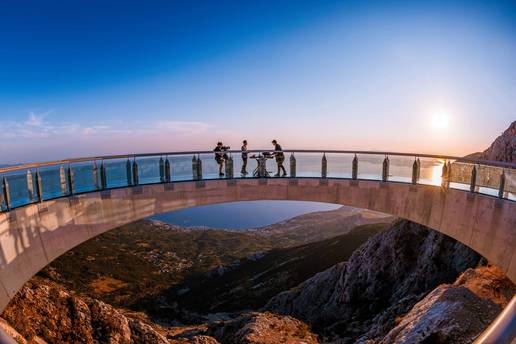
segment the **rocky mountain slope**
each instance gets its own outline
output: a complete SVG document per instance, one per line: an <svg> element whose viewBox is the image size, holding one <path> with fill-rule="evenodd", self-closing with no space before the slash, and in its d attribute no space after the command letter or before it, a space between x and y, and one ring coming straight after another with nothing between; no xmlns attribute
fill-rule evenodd
<svg viewBox="0 0 516 344"><path fill-rule="evenodd" d="M265 309L272 312L289 315L312 324L322 333L329 337L347 338L351 340L379 338L386 334L395 324L395 318L408 312L413 305L439 284L453 282L462 271L478 264L480 257L468 248L452 239L414 223L403 220L398 222L390 229L376 235L355 251L347 262L338 264L314 276L292 290L281 293L270 300Z"/></svg>
<svg viewBox="0 0 516 344"><path fill-rule="evenodd" d="M148 320L144 315L115 308L99 300L78 296L55 283L36 276L22 288L3 313L4 320L0 320L0 326L20 344L44 344L48 343L63 344L73 343L96 344L104 343L115 344L194 344L242 343L256 344L277 343L304 343L309 344L318 343L317 336L311 332L306 324L290 317L264 313L248 313L229 321L212 323L208 325L188 328L164 328Z"/></svg>
<svg viewBox="0 0 516 344"><path fill-rule="evenodd" d="M45 279L35 277L24 286L4 311L2 316L19 334L19 342L30 341L34 342L63 343L155 343L159 344L168 343L165 337L149 325L138 319L126 316L120 311L105 303L95 299L78 297L61 286Z"/></svg>
<svg viewBox="0 0 516 344"><path fill-rule="evenodd" d="M469 156L481 159L497 161L511 162L516 163L516 121L514 121L500 136L496 138L489 148L482 152L472 154Z"/></svg>
<svg viewBox="0 0 516 344"><path fill-rule="evenodd" d="M508 303L516 291L515 287L496 266L485 266L474 269L468 269L459 277L455 283L440 285L414 306L401 320L379 343L384 344L419 343L471 343L492 321L497 315Z"/></svg>

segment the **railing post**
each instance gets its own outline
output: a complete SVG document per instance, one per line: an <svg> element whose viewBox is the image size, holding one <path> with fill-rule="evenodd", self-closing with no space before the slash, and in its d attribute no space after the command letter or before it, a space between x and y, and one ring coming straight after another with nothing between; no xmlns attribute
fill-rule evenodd
<svg viewBox="0 0 516 344"><path fill-rule="evenodd" d="M504 198L505 194L505 185L506 181L505 170L502 170L502 174L500 176L499 188L498 195L499 198Z"/></svg>
<svg viewBox="0 0 516 344"><path fill-rule="evenodd" d="M226 178L230 178L230 172L231 166L230 159L228 156L227 159L224 159L225 161L224 169Z"/></svg>
<svg viewBox="0 0 516 344"><path fill-rule="evenodd" d="M61 166L59 170L60 180L60 186L62 195L66 195L67 193L67 180L64 168L64 166Z"/></svg>
<svg viewBox="0 0 516 344"><path fill-rule="evenodd" d="M352 162L352 178L353 180L357 180L358 176L358 158L356 154L355 154L353 159Z"/></svg>
<svg viewBox="0 0 516 344"><path fill-rule="evenodd" d="M3 185L2 188L2 192L0 192L0 212L4 210L4 200Z"/></svg>
<svg viewBox="0 0 516 344"><path fill-rule="evenodd" d="M419 160L417 157L414 161L413 165L412 174L412 184L417 184L419 180L420 172L420 167Z"/></svg>
<svg viewBox="0 0 516 344"><path fill-rule="evenodd" d="M470 191L472 192L476 192L476 182L477 172L476 165L473 165L472 173L471 174Z"/></svg>
<svg viewBox="0 0 516 344"><path fill-rule="evenodd" d="M321 165L321 176L323 179L327 178L327 159L325 155L325 153L323 153L323 155Z"/></svg>
<svg viewBox="0 0 516 344"><path fill-rule="evenodd" d="M100 172L101 182L101 189L104 190L107 188L107 181L105 164L103 160L101 162Z"/></svg>
<svg viewBox="0 0 516 344"><path fill-rule="evenodd" d="M194 155L192 159L192 176L193 180L198 180L198 162L196 156Z"/></svg>
<svg viewBox="0 0 516 344"><path fill-rule="evenodd" d="M165 182L167 182L167 183L171 181L171 168L170 163L168 157L166 157L165 162Z"/></svg>
<svg viewBox="0 0 516 344"><path fill-rule="evenodd" d="M126 176L127 184L128 186L132 185L132 182L131 163L129 159L127 159L126 164Z"/></svg>
<svg viewBox="0 0 516 344"><path fill-rule="evenodd" d="M290 158L290 177L295 178L296 176L296 159L293 152L292 151Z"/></svg>
<svg viewBox="0 0 516 344"><path fill-rule="evenodd" d="M163 157L160 157L159 163L159 167L160 181L162 184L165 180L165 169Z"/></svg>
<svg viewBox="0 0 516 344"><path fill-rule="evenodd" d="M233 178L234 173L233 164L233 158L231 154L228 159L226 161L225 169L226 173L226 177L229 178Z"/></svg>
<svg viewBox="0 0 516 344"><path fill-rule="evenodd" d="M203 178L202 163L202 159L201 161L200 155L198 155L197 160L197 176L199 180L202 180Z"/></svg>
<svg viewBox="0 0 516 344"><path fill-rule="evenodd" d="M133 178L133 185L138 185L139 183L138 165L136 160L134 157L132 166Z"/></svg>
<svg viewBox="0 0 516 344"><path fill-rule="evenodd" d="M11 201L9 187L9 186L6 175L3 178L3 198L5 206L8 211L11 210Z"/></svg>
<svg viewBox="0 0 516 344"><path fill-rule="evenodd" d="M388 181L389 171L389 161L388 156L385 156L385 158L383 162L382 169L382 182L386 182Z"/></svg>
<svg viewBox="0 0 516 344"><path fill-rule="evenodd" d="M38 202L42 202L43 201L43 197L42 180L41 175L39 171L36 171L35 181L36 183L36 190Z"/></svg>
<svg viewBox="0 0 516 344"><path fill-rule="evenodd" d="M30 203L34 203L35 201L34 185L33 180L33 175L31 171L32 170L27 170L26 176L27 182L27 187Z"/></svg>
<svg viewBox="0 0 516 344"><path fill-rule="evenodd" d="M445 161L442 168L441 182L441 186L444 188L448 188L449 186L449 172L450 174L449 167L451 166L449 166L447 161Z"/></svg>
<svg viewBox="0 0 516 344"><path fill-rule="evenodd" d="M69 165L67 168L68 189L70 195L73 195L75 192L74 184L73 171L71 166Z"/></svg>
<svg viewBox="0 0 516 344"><path fill-rule="evenodd" d="M93 164L92 171L94 186L97 191L99 188L99 182L98 167L97 163L94 159Z"/></svg>

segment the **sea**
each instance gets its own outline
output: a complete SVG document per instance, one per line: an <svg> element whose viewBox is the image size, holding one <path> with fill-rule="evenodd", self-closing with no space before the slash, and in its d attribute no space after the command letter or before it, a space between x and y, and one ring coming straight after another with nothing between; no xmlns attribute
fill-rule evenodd
<svg viewBox="0 0 516 344"><path fill-rule="evenodd" d="M220 229L229 229L233 230L257 228L281 222L300 215L307 213L319 211L326 211L338 209L340 205L315 202L293 201L255 201L237 202L193 207L157 215L150 218L152 220L158 220L165 223L187 227L198 227L203 226Z"/></svg>

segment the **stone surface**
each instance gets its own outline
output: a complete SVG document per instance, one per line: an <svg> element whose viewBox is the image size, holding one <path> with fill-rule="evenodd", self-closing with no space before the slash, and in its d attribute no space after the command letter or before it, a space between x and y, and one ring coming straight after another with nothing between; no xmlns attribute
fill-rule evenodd
<svg viewBox="0 0 516 344"><path fill-rule="evenodd" d="M214 338L209 336L201 335L196 335L198 336L194 336L188 341L192 344L219 344L219 342Z"/></svg>
<svg viewBox="0 0 516 344"><path fill-rule="evenodd" d="M358 339L379 338L395 325L395 317L404 314L427 293L441 283L451 283L465 269L478 263L480 257L467 247L436 232L419 225L402 220L390 229L376 235L354 252L348 262L338 264L316 275L292 290L281 293L270 300L264 310L293 316L309 323L330 337L336 335L343 338Z"/></svg>
<svg viewBox="0 0 516 344"><path fill-rule="evenodd" d="M69 292L59 285L37 277L26 284L4 311L2 317L30 344L39 338L49 343L82 343L139 344L151 343L164 344L169 342L163 336L152 327L137 319L127 317L118 310L109 305L97 300L79 297Z"/></svg>
<svg viewBox="0 0 516 344"><path fill-rule="evenodd" d="M506 278L497 267L480 267L476 269L469 269L462 274L453 285L442 285L435 289L422 300L416 304L408 314L404 316L398 325L389 332L381 342L381 344L430 343L448 343L467 344L472 342L494 319L503 307L507 305L516 291L514 284Z"/></svg>
<svg viewBox="0 0 516 344"><path fill-rule="evenodd" d="M516 163L516 121L511 123L508 129L507 129L493 142L489 148L482 152L472 155L481 159L497 161L511 162Z"/></svg>
<svg viewBox="0 0 516 344"><path fill-rule="evenodd" d="M314 335L306 324L298 320L288 316L281 316L267 312L263 313L257 313L255 312L242 315L236 319L227 321L213 323L209 325L208 333L224 344L274 344L278 343L293 344L312 344L319 343L316 335Z"/></svg>

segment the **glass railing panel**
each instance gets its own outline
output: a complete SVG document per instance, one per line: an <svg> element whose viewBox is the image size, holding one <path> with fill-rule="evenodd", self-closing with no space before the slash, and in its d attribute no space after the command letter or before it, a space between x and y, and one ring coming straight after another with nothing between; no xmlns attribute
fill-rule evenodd
<svg viewBox="0 0 516 344"><path fill-rule="evenodd" d="M3 183L0 183L0 193L1 191L0 198L0 209L1 211L5 211L7 208L7 204L6 206L5 201L3 195Z"/></svg>
<svg viewBox="0 0 516 344"><path fill-rule="evenodd" d="M106 178L106 188L114 188L127 186L132 183L132 174L131 170L128 171L127 166L127 159L115 159L111 160L105 160L104 162ZM132 159L128 161L132 164ZM128 183L129 180L131 183Z"/></svg>
<svg viewBox="0 0 516 344"><path fill-rule="evenodd" d="M254 160L249 159L249 156L253 154L248 154L247 166L246 171L247 169L247 175L241 174L242 171L243 161L240 153L234 153L230 155L233 159L234 177L235 178L239 178L252 177L252 173L256 164L255 165Z"/></svg>
<svg viewBox="0 0 516 344"><path fill-rule="evenodd" d="M296 177L321 177L322 167L322 163L323 153L295 153L296 165ZM285 157L284 165L287 171L288 175L290 175L290 156L288 153ZM275 159L272 159L272 167L273 175L277 173L277 169Z"/></svg>
<svg viewBox="0 0 516 344"><path fill-rule="evenodd" d="M64 166L56 166L52 166L40 168L39 171L41 177L41 181L42 195L43 199L50 199L63 196L67 194L66 170L64 170L64 180L62 180L61 171L61 167L64 169Z"/></svg>
<svg viewBox="0 0 516 344"><path fill-rule="evenodd" d="M98 185L100 185L100 172L98 164L97 169L95 173L93 162L86 162L82 163L77 163L70 165L73 173L74 193L80 193L94 191L98 189ZM95 179L95 175L97 175L97 180Z"/></svg>
<svg viewBox="0 0 516 344"><path fill-rule="evenodd" d="M474 164L456 161L451 163L450 167L449 176L450 188L454 188L464 190L470 190L471 177Z"/></svg>
<svg viewBox="0 0 516 344"><path fill-rule="evenodd" d="M413 166L415 158L411 157L397 156L389 156L389 171L388 180L391 181L397 182L412 183L412 174ZM382 162L382 170L383 168L383 160Z"/></svg>
<svg viewBox="0 0 516 344"><path fill-rule="evenodd" d="M139 184L146 184L157 183L161 182L160 165L160 157L144 157L142 158L137 158L136 160L138 167L138 180ZM164 158L163 163L164 165Z"/></svg>
<svg viewBox="0 0 516 344"><path fill-rule="evenodd" d="M503 197L511 200L516 201L516 169L505 169L505 184Z"/></svg>
<svg viewBox="0 0 516 344"><path fill-rule="evenodd" d="M385 156L381 155L357 154L358 164L358 179L378 180L382 180L382 171L383 163Z"/></svg>
<svg viewBox="0 0 516 344"><path fill-rule="evenodd" d="M419 179L417 183L427 185L442 186L442 180L443 166L445 162L444 160L433 158L419 158L420 166Z"/></svg>
<svg viewBox="0 0 516 344"><path fill-rule="evenodd" d="M352 162L355 154L334 153L326 154L328 170L327 175L330 178L352 178Z"/></svg>
<svg viewBox="0 0 516 344"><path fill-rule="evenodd" d="M498 196L498 194L500 183L500 179L503 169L499 167L494 166L482 165L477 165L477 175L476 179L477 191L480 193L487 194L493 196Z"/></svg>
<svg viewBox="0 0 516 344"><path fill-rule="evenodd" d="M224 153L224 160L222 172L225 176L219 176L219 166L215 158L215 154L204 154L198 155L202 163L202 179L218 179L226 177L226 164L229 157L229 153Z"/></svg>
<svg viewBox="0 0 516 344"><path fill-rule="evenodd" d="M170 163L171 169L171 181L177 181L192 180L192 161L193 155L174 155L167 157Z"/></svg>
<svg viewBox="0 0 516 344"><path fill-rule="evenodd" d="M29 184L31 181L34 186L34 175L28 177L26 171L17 171L5 175L8 184L11 206L13 208L17 207L31 203L35 199L35 195L31 195L29 191ZM36 190L33 187L32 190ZM32 179L29 181L28 179Z"/></svg>

